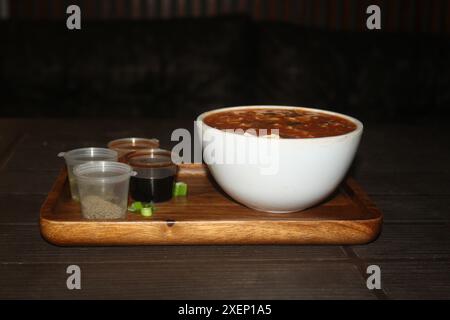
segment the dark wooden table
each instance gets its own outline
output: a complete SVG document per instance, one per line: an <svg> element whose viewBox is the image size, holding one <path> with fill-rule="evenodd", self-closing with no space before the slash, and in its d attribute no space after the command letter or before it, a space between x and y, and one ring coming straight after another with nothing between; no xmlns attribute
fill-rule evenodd
<svg viewBox="0 0 450 320"><path fill-rule="evenodd" d="M39 208L63 163L55 154L80 146L102 146L112 138L134 136L158 137L164 147L171 147L170 134L177 127L193 128L192 121L150 119L141 121L121 119L113 120L40 120L0 119L0 298L115 298L184 299L317 299L332 298L347 299L450 298L450 129L437 126L379 125L367 125L352 172L386 216L382 233L378 240L368 245L354 246L157 246L135 247L54 247L41 238L38 225ZM69 291L66 287L66 267L72 264L79 265L82 271L82 289ZM379 265L381 269L382 290L368 290L366 286L366 267L373 264Z"/></svg>

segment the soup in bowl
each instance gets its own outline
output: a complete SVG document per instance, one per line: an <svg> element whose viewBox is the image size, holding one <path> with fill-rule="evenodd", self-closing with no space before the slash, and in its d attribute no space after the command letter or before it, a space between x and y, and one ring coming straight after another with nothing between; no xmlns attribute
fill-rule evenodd
<svg viewBox="0 0 450 320"><path fill-rule="evenodd" d="M299 211L318 204L331 194L343 180L354 158L364 128L361 122L351 117L330 111L301 107L279 106L243 106L218 109L203 113L196 119L203 146L203 158L214 178L223 190L235 200L255 210L278 213Z"/></svg>

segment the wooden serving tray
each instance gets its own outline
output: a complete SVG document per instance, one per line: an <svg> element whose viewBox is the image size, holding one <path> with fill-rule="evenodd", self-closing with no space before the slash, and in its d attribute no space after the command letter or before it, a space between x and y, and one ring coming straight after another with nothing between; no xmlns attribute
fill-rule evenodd
<svg viewBox="0 0 450 320"><path fill-rule="evenodd" d="M129 212L125 220L108 221L86 220L82 218L79 204L71 199L66 169L62 170L41 208L40 215L41 232L44 238L53 244L65 246L76 245L170 245L207 244L363 244L374 240L380 232L382 221L382 215L355 181L349 178L340 187L333 196L318 206L299 212L284 214L277 214L261 212L250 209L232 200L217 186L205 167L199 164L180 166L178 180L188 183L188 196L175 198L168 202L156 204L157 209L153 216L148 218Z"/></svg>

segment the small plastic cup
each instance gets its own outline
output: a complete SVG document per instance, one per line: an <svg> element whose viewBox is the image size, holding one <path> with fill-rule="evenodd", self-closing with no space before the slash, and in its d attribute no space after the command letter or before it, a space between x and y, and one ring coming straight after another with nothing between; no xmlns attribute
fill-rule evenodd
<svg viewBox="0 0 450 320"><path fill-rule="evenodd" d="M159 139L151 139L143 138L131 137L129 138L125 138L113 140L108 143L108 148L114 150L118 152L120 158L128 153L141 150L159 148Z"/></svg>
<svg viewBox="0 0 450 320"><path fill-rule="evenodd" d="M91 147L85 148L76 149L66 152L62 152L58 154L58 157L64 157L66 162L69 181L72 199L79 202L79 195L77 186L77 182L74 176L73 172L73 168L78 165L88 162L95 161L118 161L118 154L116 151L105 148L100 148Z"/></svg>
<svg viewBox="0 0 450 320"><path fill-rule="evenodd" d="M136 173L130 180L130 194L133 199L137 201L150 202L161 202L171 200L173 193L173 188L175 181L175 176L177 172L177 166L171 161L171 152L163 149L154 149L152 150L136 151L126 155L126 160Z"/></svg>
<svg viewBox="0 0 450 320"><path fill-rule="evenodd" d="M128 202L128 194L130 177L136 174L129 165L123 163L107 161L98 161L77 165L74 169L74 174L77 178L82 212L83 217L87 219L107 220L114 219L122 219L126 217Z"/></svg>

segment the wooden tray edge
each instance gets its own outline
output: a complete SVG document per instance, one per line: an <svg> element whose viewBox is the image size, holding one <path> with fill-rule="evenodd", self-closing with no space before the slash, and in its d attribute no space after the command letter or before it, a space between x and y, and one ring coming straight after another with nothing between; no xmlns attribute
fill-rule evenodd
<svg viewBox="0 0 450 320"><path fill-rule="evenodd" d="M351 245L368 243L376 239L381 229L381 222L377 219L368 220L361 222L336 222L321 221L320 227L313 221L281 222L273 223L269 226L262 226L263 222L214 222L205 227L204 223L186 222L170 225L162 221L150 226L144 223L137 223L129 224L125 231L119 227L128 222L106 222L91 228L88 223L78 222L57 222L41 218L40 223L42 236L49 242L60 246L93 245L224 245L238 244L243 245L270 244L276 245L283 244L334 245ZM246 229L246 237L235 233L236 224ZM208 228L212 228L213 232L208 232ZM74 228L79 231L73 233ZM334 236L339 233L339 237Z"/></svg>
<svg viewBox="0 0 450 320"><path fill-rule="evenodd" d="M374 219L355 220L343 222L332 220L321 220L319 229L316 221L281 221L276 223L272 222L270 228L258 225L264 222L242 221L238 225L244 224L248 231L248 238L237 235L232 231L237 222L231 221L211 222L207 225L215 230L223 229L226 238L219 236L216 230L209 234L205 227L194 221L177 222L176 226L170 224L163 221L153 224L152 228L160 228L155 231L164 236L155 238L148 234L149 227L143 220L141 224L134 221L131 225L128 221L106 222L96 224L95 232L91 232L89 221L57 221L46 218L52 211L67 177L66 169L64 167L59 174L40 210L40 231L44 239L53 244L61 246L129 245L192 245L271 244L347 245L364 244L371 242L377 238L381 231L383 218L382 214L357 182L352 178L347 178L343 184L347 192L375 215ZM198 170L204 170L203 164L182 165L183 174L198 174ZM188 234L187 240L181 240L179 235L175 238L170 235L175 232ZM120 231L117 227L123 224L128 224L127 231L119 235ZM351 230L349 237L342 236L346 227ZM273 226L283 224L283 236L279 232L279 226L273 229ZM341 235L339 241L334 236L337 232ZM74 229L84 231L73 234ZM252 235L259 233L257 239ZM288 238L286 232L290 233Z"/></svg>

